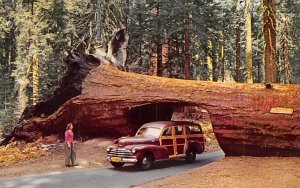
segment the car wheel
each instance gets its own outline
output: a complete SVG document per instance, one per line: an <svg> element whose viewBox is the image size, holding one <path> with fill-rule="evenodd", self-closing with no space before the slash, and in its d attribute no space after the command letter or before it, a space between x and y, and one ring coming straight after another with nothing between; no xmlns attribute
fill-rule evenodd
<svg viewBox="0 0 300 188"><path fill-rule="evenodd" d="M196 152L193 150L188 150L186 153L186 158L185 159L187 163L193 163L195 161L196 157Z"/></svg>
<svg viewBox="0 0 300 188"><path fill-rule="evenodd" d="M123 162L111 162L113 161L109 162L112 163L110 164L116 168L122 168L120 167L124 166L125 163Z"/></svg>
<svg viewBox="0 0 300 188"><path fill-rule="evenodd" d="M140 162L139 161L139 166L141 170L150 170L153 166L153 157L150 155L144 155Z"/></svg>

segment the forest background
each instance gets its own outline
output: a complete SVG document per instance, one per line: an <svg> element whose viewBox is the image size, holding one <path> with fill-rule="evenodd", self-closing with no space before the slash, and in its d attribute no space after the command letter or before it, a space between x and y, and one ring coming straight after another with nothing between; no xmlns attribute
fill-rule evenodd
<svg viewBox="0 0 300 188"><path fill-rule="evenodd" d="M66 56L66 52L75 54L79 58L88 53L97 45L105 49L112 33L119 28L126 28L129 35L128 52L126 64L127 71L173 78L225 82L299 84L300 80L300 1L294 0L149 0L0 0L0 139L12 129L27 106L31 106L49 97L58 86L66 68L63 60Z"/></svg>

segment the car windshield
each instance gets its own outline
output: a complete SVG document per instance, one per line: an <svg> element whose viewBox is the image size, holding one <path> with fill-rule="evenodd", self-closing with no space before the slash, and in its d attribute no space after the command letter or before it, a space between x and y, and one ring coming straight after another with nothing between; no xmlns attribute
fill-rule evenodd
<svg viewBox="0 0 300 188"><path fill-rule="evenodd" d="M139 129L139 130L136 135L137 136L153 137L158 137L160 135L161 131L161 129L153 127L146 127L148 128L143 128Z"/></svg>

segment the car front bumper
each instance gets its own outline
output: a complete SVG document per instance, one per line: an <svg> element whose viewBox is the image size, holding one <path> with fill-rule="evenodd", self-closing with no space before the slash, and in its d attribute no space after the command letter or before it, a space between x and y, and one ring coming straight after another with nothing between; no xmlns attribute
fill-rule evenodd
<svg viewBox="0 0 300 188"><path fill-rule="evenodd" d="M128 158L122 157L118 157L108 156L106 157L108 161L113 162L117 162L132 163L137 163L137 158L135 156Z"/></svg>

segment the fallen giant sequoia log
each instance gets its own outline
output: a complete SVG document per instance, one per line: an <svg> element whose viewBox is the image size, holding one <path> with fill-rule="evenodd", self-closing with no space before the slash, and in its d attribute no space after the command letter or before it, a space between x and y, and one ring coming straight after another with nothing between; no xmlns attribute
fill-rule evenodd
<svg viewBox="0 0 300 188"><path fill-rule="evenodd" d="M153 120L158 117L153 112L153 108L160 107L161 111L159 113L160 119L169 119L174 108L178 106L195 105L204 108L209 112L216 136L221 147L227 155L243 155L266 156L272 155L285 156L300 156L300 102L299 98L300 86L296 85L275 85L270 90L261 84L240 84L191 81L148 76L125 72L121 71L110 65L102 64L92 70L84 80L81 94L67 101L53 114L45 118L34 118L24 121L14 134L15 137L27 139L35 139L41 136L64 131L66 123L74 122L82 134L101 135L112 133L127 134L142 123ZM271 108L286 107L293 109L293 114L270 113Z"/></svg>
<svg viewBox="0 0 300 188"><path fill-rule="evenodd" d="M185 106L196 106L207 110L210 116L214 131L220 145L226 155L278 156L300 156L300 85L280 85L266 86L262 84L248 84L226 83L181 80L142 75L121 71L104 61L99 65L94 63L81 78L82 84L76 96L70 95L57 109L53 107L51 111L47 111L47 101L43 104L44 108L32 110L29 116L25 116L11 135L17 139L32 140L52 134L63 133L68 122L74 122L76 134L95 136L112 135L124 135L131 134L143 123L156 120L169 120L175 108ZM75 66L78 73L83 66ZM51 103L55 102L54 98Z"/></svg>

